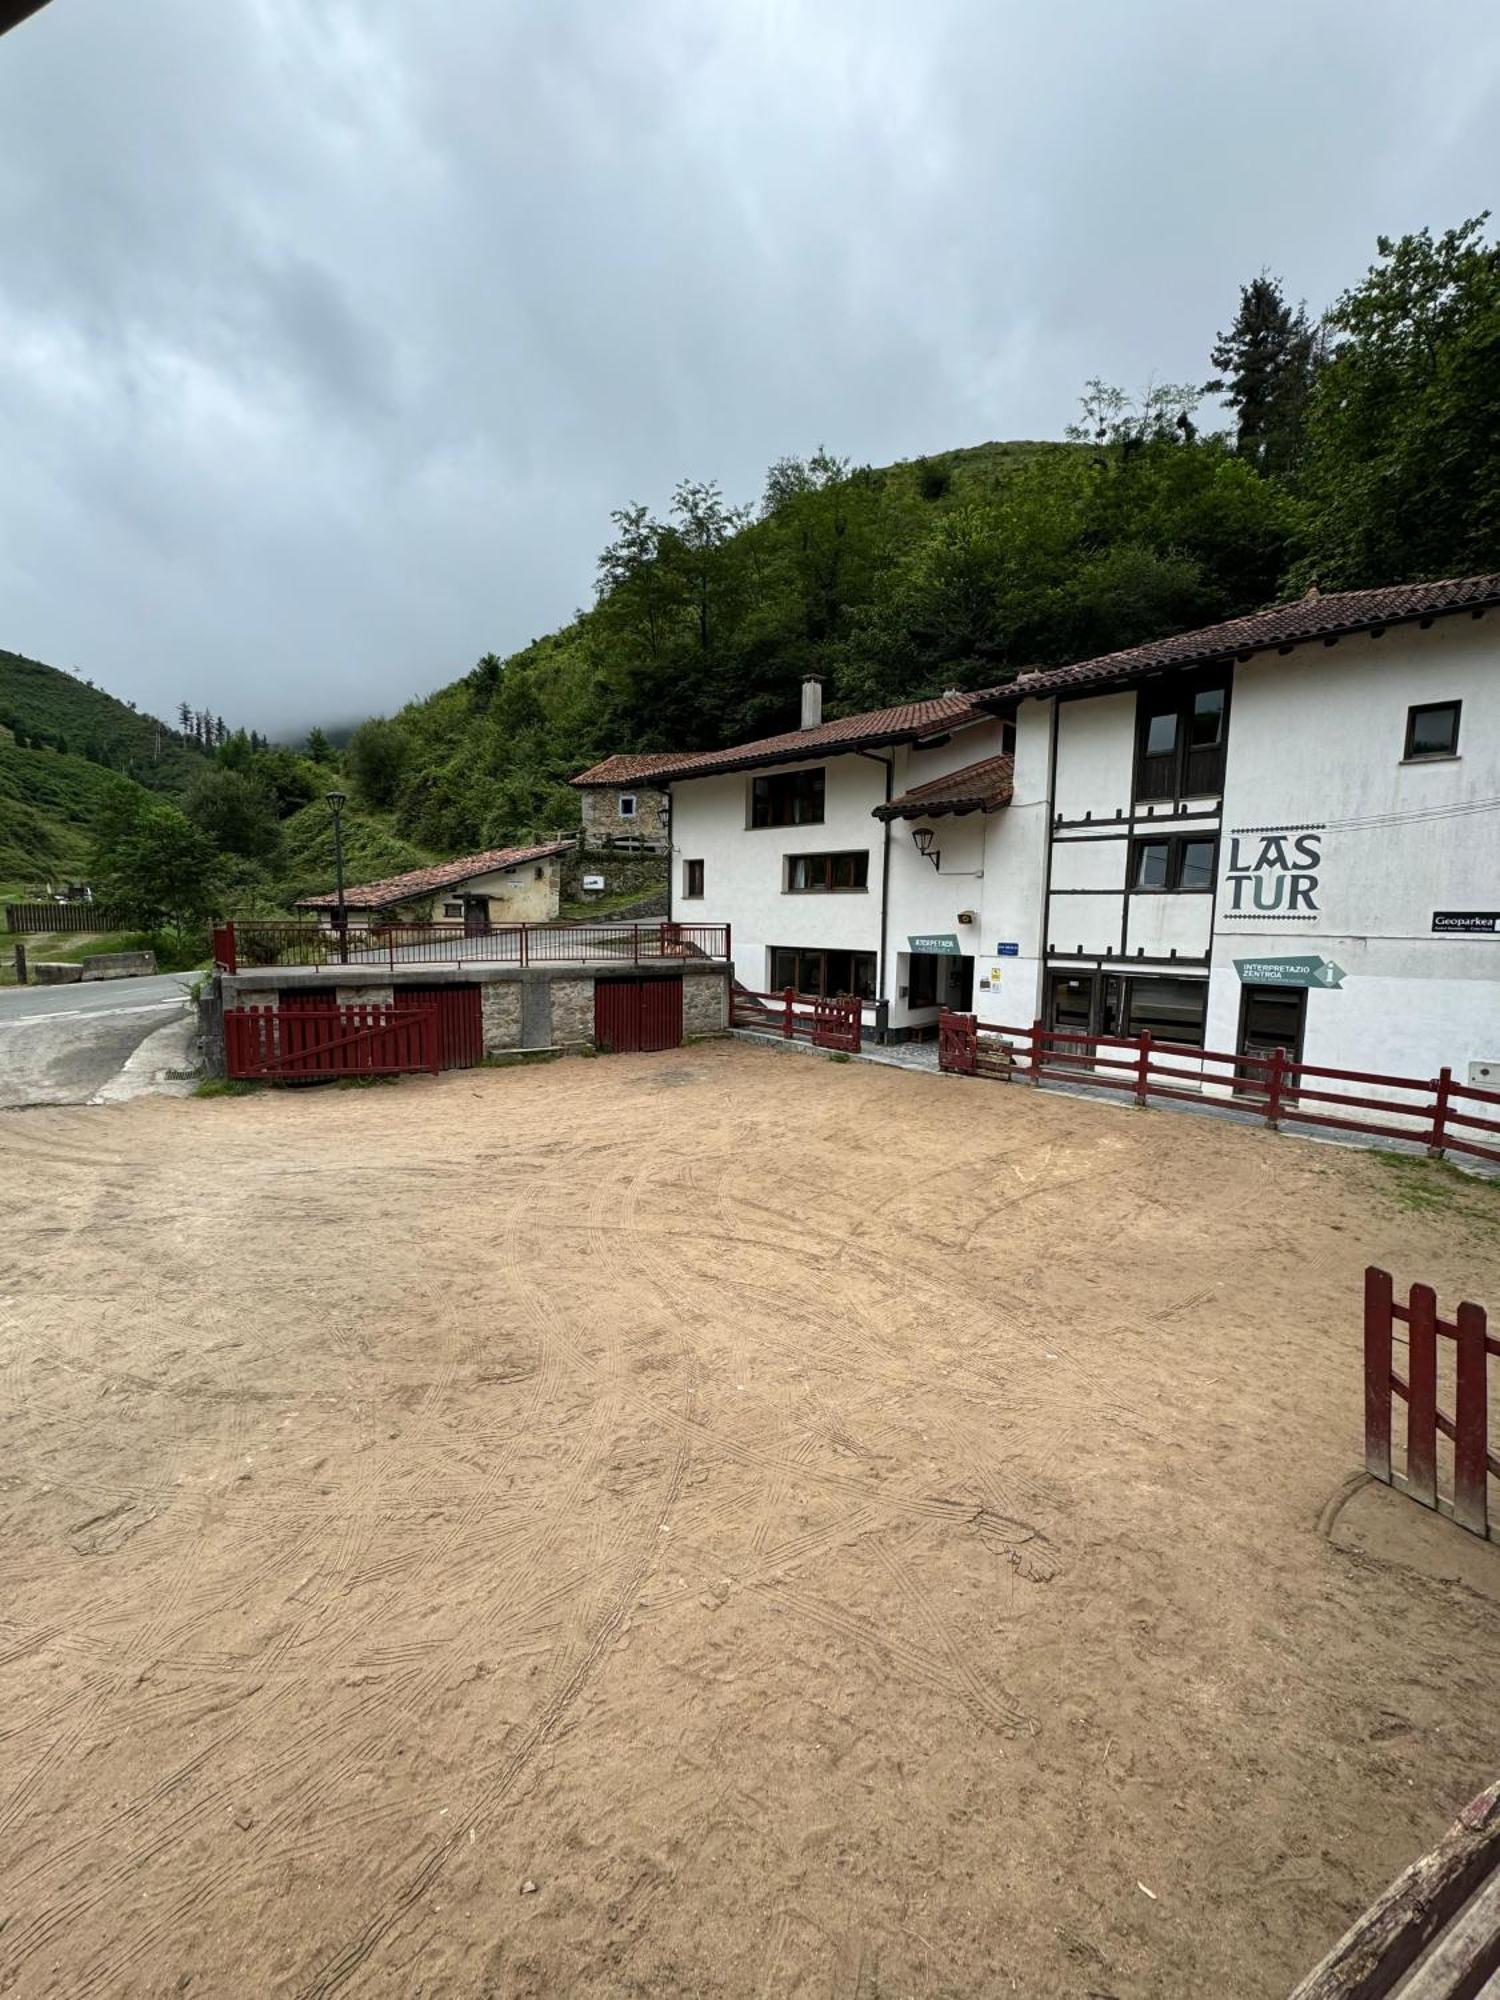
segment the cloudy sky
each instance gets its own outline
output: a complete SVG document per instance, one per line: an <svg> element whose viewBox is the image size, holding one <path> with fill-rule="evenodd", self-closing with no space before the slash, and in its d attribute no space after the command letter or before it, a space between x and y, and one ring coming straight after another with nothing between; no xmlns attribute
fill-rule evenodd
<svg viewBox="0 0 1500 2000"><path fill-rule="evenodd" d="M1317 307L1365 270L1378 233L1450 224L1500 198L1500 9L1482 0L1269 0L1231 11L1190 0L273 0L55 0L0 44L0 425L0 645L66 666L163 713L185 698L273 732L383 711L555 626L587 599L610 508L638 498L661 507L681 474L718 478L733 498L755 498L771 458L819 445L871 463L991 438L1058 436L1085 377L1199 379L1242 281L1267 264Z"/></svg>

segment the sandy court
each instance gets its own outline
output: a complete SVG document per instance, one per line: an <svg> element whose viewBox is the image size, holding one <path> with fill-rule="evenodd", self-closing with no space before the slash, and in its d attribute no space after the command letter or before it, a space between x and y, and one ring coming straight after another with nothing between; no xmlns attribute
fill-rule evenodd
<svg viewBox="0 0 1500 2000"><path fill-rule="evenodd" d="M0 1992L68 1997L401 1995L1278 1996L1500 1765L1500 1553L1361 1479L1359 1300L1367 1260L1500 1309L1500 1194L1461 1186L1414 1210L1404 1174L1368 1154L1019 1089L716 1043L666 1054L463 1074L381 1088L34 1111L0 1118Z"/></svg>

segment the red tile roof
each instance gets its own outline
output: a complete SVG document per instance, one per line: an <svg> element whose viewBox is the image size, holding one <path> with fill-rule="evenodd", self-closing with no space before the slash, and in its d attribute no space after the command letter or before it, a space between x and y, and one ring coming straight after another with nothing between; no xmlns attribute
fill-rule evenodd
<svg viewBox="0 0 1500 2000"><path fill-rule="evenodd" d="M577 787L604 787L649 781L653 774L680 761L677 753L617 753L573 777L568 782Z"/></svg>
<svg viewBox="0 0 1500 2000"><path fill-rule="evenodd" d="M1009 754L978 761L912 788L888 802L873 809L878 819L943 817L979 811L987 813L1009 805L1012 796L1013 759Z"/></svg>
<svg viewBox="0 0 1500 2000"><path fill-rule="evenodd" d="M712 752L686 752L654 760L654 774L660 780L676 780L773 764L801 761L827 751L844 753L867 747L913 740L991 719L975 705L976 696L954 693L927 700L904 703L888 709L850 716Z"/></svg>
<svg viewBox="0 0 1500 2000"><path fill-rule="evenodd" d="M447 888L483 874L567 852L573 847L570 839L538 845L491 850L414 870L383 880L346 887L344 900L347 907L355 909L383 909ZM337 897L333 892L300 898L296 907L336 907Z"/></svg>
<svg viewBox="0 0 1500 2000"><path fill-rule="evenodd" d="M1329 640L1392 625L1500 604L1500 574L1308 596L1257 613L1077 663L1021 675L1012 683L974 698L988 706L1008 709L1017 699L1049 695L1082 686L1125 685L1166 669L1210 664L1322 638Z"/></svg>

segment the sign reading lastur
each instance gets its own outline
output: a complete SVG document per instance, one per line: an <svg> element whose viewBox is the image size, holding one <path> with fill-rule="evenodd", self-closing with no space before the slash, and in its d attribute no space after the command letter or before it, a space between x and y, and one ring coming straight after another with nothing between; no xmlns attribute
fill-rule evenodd
<svg viewBox="0 0 1500 2000"><path fill-rule="evenodd" d="M1229 914L1268 919L1293 918L1307 921L1319 914L1318 896L1324 827L1307 825L1231 829L1229 861L1225 873Z"/></svg>

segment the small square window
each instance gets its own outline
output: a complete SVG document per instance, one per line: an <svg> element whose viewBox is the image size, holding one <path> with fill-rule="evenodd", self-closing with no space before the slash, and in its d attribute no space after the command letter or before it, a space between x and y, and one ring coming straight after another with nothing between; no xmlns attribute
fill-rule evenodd
<svg viewBox="0 0 1500 2000"><path fill-rule="evenodd" d="M637 800L635 795L625 794L619 796L618 807L620 818L632 818L636 816Z"/></svg>
<svg viewBox="0 0 1500 2000"><path fill-rule="evenodd" d="M1457 701L1436 704L1416 705L1408 708L1404 758L1410 760L1431 757L1444 757L1457 755L1461 704Z"/></svg>

